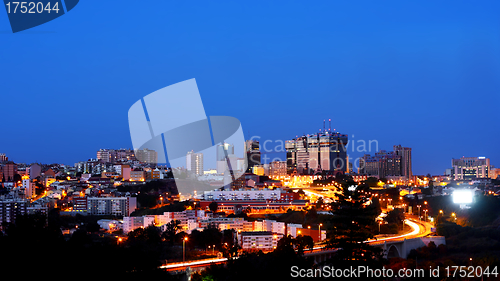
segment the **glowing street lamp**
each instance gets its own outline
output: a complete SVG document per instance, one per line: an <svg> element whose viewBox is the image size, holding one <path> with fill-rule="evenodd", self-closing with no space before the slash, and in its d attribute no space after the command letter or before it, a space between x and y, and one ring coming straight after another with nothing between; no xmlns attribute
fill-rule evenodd
<svg viewBox="0 0 500 281"><path fill-rule="evenodd" d="M185 262L185 243L188 239L187 235L185 238L184 236L183 243L183 262Z"/></svg>
<svg viewBox="0 0 500 281"><path fill-rule="evenodd" d="M318 227L319 231L319 235L318 233L319 237L318 242L321 241L321 229L322 223L320 223Z"/></svg>

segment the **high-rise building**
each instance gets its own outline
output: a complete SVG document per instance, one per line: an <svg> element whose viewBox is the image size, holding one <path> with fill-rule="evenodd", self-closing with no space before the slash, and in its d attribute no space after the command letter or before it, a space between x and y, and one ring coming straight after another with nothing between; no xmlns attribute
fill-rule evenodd
<svg viewBox="0 0 500 281"><path fill-rule="evenodd" d="M234 154L234 145L226 143L221 144L217 145L217 157L216 161L226 161L226 157L230 155Z"/></svg>
<svg viewBox="0 0 500 281"><path fill-rule="evenodd" d="M459 159L452 159L452 177L456 180L470 180L480 178L488 178L490 169L490 159L485 157L463 157Z"/></svg>
<svg viewBox="0 0 500 281"><path fill-rule="evenodd" d="M394 145L393 149L396 154L397 155L401 156L401 176L406 177L404 178L410 179L413 177L412 168L412 149L407 147L403 147L400 145Z"/></svg>
<svg viewBox="0 0 500 281"><path fill-rule="evenodd" d="M261 163L261 155L259 141L253 140L247 140L245 143L245 152L247 160L247 172L252 172L255 165L260 165Z"/></svg>
<svg viewBox="0 0 500 281"><path fill-rule="evenodd" d="M113 161L115 157L115 151L111 149L100 149L97 153L96 158L102 162L104 163L108 163L113 162Z"/></svg>
<svg viewBox="0 0 500 281"><path fill-rule="evenodd" d="M136 197L87 197L87 213L91 215L107 215L128 216L135 210L137 206L137 202Z"/></svg>
<svg viewBox="0 0 500 281"><path fill-rule="evenodd" d="M296 168L298 173L305 174L309 174L319 170L323 171L338 172L346 173L347 169L347 155L346 146L348 142L348 136L337 132L328 131L311 135L307 135L286 141L285 146L287 153L287 169L289 173Z"/></svg>
<svg viewBox="0 0 500 281"><path fill-rule="evenodd" d="M187 170L192 172L197 175L202 175L203 173L203 154L201 153L194 153L194 151L191 151L187 153L186 160L186 166Z"/></svg>
<svg viewBox="0 0 500 281"><path fill-rule="evenodd" d="M104 163L111 163L126 162L130 160L136 160L135 153L132 149L100 149L97 153L97 159ZM141 157L144 157L146 161L142 162L151 163L157 163L155 162L146 162L150 160L155 160L154 155L149 155L153 150L142 151ZM153 159L149 159L148 157L153 157ZM146 155L143 154L146 153Z"/></svg>
<svg viewBox="0 0 500 281"><path fill-rule="evenodd" d="M229 143L225 143L217 145L216 154L216 167L217 173L221 174L225 172L227 171L225 170L232 170L234 171L239 170L237 161L238 157L234 155L234 145L228 144Z"/></svg>
<svg viewBox="0 0 500 281"><path fill-rule="evenodd" d="M35 197L35 184L31 182L29 176L23 176L22 181L22 189L24 190L24 194L26 199L30 199L34 197Z"/></svg>
<svg viewBox="0 0 500 281"><path fill-rule="evenodd" d="M158 155L156 151L145 148L146 149L139 149L135 151L135 156L140 162L147 163L157 164Z"/></svg>
<svg viewBox="0 0 500 281"><path fill-rule="evenodd" d="M7 158L6 154L2 153L0 155L0 162L4 162L8 161L8 156Z"/></svg>
<svg viewBox="0 0 500 281"><path fill-rule="evenodd" d="M407 180L411 180L412 174L411 148L403 147L400 145L394 147L394 151L389 151L381 150L373 156L366 154L360 159L359 174L380 178L393 177L403 177Z"/></svg>
<svg viewBox="0 0 500 281"><path fill-rule="evenodd" d="M13 181L14 179L14 175L18 173L17 166L17 164L10 162L11 163L6 163L1 166L0 167L0 176L2 181Z"/></svg>

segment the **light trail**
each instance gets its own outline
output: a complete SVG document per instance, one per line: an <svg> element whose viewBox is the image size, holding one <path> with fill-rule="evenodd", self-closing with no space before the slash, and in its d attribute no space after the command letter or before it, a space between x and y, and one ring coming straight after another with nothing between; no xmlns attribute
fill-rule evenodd
<svg viewBox="0 0 500 281"><path fill-rule="evenodd" d="M164 269L168 269L180 267L185 267L197 265L202 265L212 263L224 262L227 261L227 258L220 258L216 259L204 260L190 262L180 263L173 263L165 265L160 266L160 268Z"/></svg>
<svg viewBox="0 0 500 281"><path fill-rule="evenodd" d="M170 269L187 267L207 265L211 263L218 263L225 262L229 259L225 258L218 258L216 259L202 260L190 262L178 263L173 263L165 265L160 266L160 268L165 269ZM410 232L402 235L384 238L375 240L371 240L363 241L363 243L377 243L383 241L402 238L410 236L417 236L420 232L420 227L418 224L407 219L403 221L414 230ZM309 253L320 250L318 251L326 250L325 247L317 246L318 247L313 247L311 252L311 249L305 249L304 251L305 253L309 252ZM236 259L239 257L233 257Z"/></svg>

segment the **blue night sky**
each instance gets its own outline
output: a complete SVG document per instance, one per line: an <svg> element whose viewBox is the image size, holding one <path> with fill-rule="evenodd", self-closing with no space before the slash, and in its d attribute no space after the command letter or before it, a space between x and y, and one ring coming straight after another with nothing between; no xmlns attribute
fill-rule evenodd
<svg viewBox="0 0 500 281"><path fill-rule="evenodd" d="M261 1L118 1L82 1L69 13L46 24L15 34L11 32L6 12L0 8L0 91L3 115L0 151L16 162L73 163L95 157L99 148L128 148L132 147L128 126L127 113L130 106L142 97L163 87L195 77L208 115L232 115L241 120L246 138L257 135L263 140L286 140L305 133L313 133L322 128L324 119L332 118L332 127L355 140L378 140L379 149L392 150L392 145L399 144L413 148L413 173L418 174L441 174L451 166L451 159L463 156L485 156L491 158L493 165L500 166L498 119L500 84L500 2L496 1ZM349 152L353 158L363 154ZM270 157L282 155L271 152Z"/></svg>

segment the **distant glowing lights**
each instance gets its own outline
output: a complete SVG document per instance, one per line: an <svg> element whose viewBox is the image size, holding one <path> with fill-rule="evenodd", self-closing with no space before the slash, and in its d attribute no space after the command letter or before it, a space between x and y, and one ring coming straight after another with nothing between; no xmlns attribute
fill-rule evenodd
<svg viewBox="0 0 500 281"><path fill-rule="evenodd" d="M472 203L473 195L473 194L472 190L468 190L464 189L465 190L455 190L452 195L453 201L454 203L461 204L467 204Z"/></svg>

